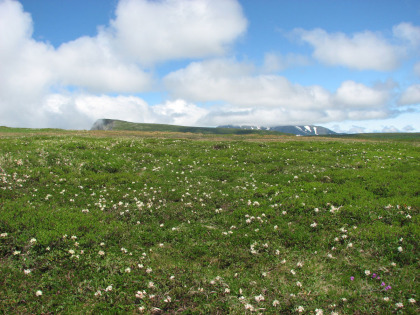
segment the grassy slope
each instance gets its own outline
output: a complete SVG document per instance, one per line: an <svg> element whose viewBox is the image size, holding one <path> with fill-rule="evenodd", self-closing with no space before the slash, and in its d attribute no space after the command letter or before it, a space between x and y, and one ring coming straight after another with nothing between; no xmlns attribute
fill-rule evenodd
<svg viewBox="0 0 420 315"><path fill-rule="evenodd" d="M245 130L229 128L217 128L195 127L179 126L175 125L159 124L135 123L118 120L107 120L110 128L115 131L139 131L162 132L172 132L195 133L221 135L247 135L251 134L264 135L284 135L284 133L274 131L256 130Z"/></svg>
<svg viewBox="0 0 420 315"><path fill-rule="evenodd" d="M0 137L0 309L6 313L138 313L143 307L147 314L157 308L166 313L244 313L250 306L266 313L294 313L300 305L309 313L321 308L326 313L337 312L341 314L397 312L396 303L403 303L405 313L414 314L419 310L408 299L418 300L418 267L420 160L418 143L350 141L277 137L266 143L253 137L253 141L215 141L210 137L200 141L185 139L145 138L142 133L127 133L128 137L113 132L32 134ZM381 279L373 278L372 273L379 275ZM44 293L36 297L38 289Z"/></svg>
<svg viewBox="0 0 420 315"><path fill-rule="evenodd" d="M391 140L396 141L402 141L419 142L420 140L420 133L364 133L362 134L337 135L329 136L334 138L334 137L346 139L352 138L353 139L372 140L376 140L376 141L380 140L389 141Z"/></svg>

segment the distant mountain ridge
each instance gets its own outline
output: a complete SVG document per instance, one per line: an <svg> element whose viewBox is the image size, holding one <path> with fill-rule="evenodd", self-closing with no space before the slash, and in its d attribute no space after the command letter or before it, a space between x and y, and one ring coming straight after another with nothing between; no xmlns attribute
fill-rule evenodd
<svg viewBox="0 0 420 315"><path fill-rule="evenodd" d="M267 135L285 135L285 133L272 130L243 129L231 128L198 127L183 126L164 124L136 123L119 120L109 119L98 119L91 128L91 130L102 130L125 131L136 131L159 132L175 132L188 133L230 135L246 135L250 134Z"/></svg>
<svg viewBox="0 0 420 315"><path fill-rule="evenodd" d="M294 125L286 126L265 127L261 126L241 126L227 125L223 125L218 128L230 128L239 129L256 130L279 131L277 132L287 133L304 136L317 135L333 135L338 134L333 131L327 128L321 126L307 125L300 125L292 126Z"/></svg>
<svg viewBox="0 0 420 315"><path fill-rule="evenodd" d="M284 126L268 127L246 126L236 126L232 125L220 126L215 128L211 127L193 127L173 125L163 124L136 123L119 120L108 119L98 119L92 126L91 130L103 130L148 131L154 132L158 131L163 132L184 132L210 134L289 134L305 136L320 135L334 135L336 133L326 128L319 126Z"/></svg>

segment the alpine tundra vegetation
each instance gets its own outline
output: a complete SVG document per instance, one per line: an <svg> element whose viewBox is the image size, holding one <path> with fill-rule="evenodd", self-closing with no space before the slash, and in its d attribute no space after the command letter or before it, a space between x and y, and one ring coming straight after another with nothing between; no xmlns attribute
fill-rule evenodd
<svg viewBox="0 0 420 315"><path fill-rule="evenodd" d="M249 313L278 314L367 314L390 313L418 314L420 225L419 218L420 162L418 133L406 138L299 137L271 135L209 135L148 132L31 130L0 128L0 310L5 314L127 314L245 314Z"/></svg>

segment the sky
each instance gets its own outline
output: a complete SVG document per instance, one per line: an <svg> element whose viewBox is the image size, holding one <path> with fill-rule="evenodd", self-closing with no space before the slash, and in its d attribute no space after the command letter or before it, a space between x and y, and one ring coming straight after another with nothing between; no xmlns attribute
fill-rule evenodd
<svg viewBox="0 0 420 315"><path fill-rule="evenodd" d="M192 126L246 125L261 126L298 125L320 125L338 132L420 132L420 0L410 0L150 0L0 0L0 125L12 127L89 129L97 119L105 118L144 123L159 123Z"/></svg>

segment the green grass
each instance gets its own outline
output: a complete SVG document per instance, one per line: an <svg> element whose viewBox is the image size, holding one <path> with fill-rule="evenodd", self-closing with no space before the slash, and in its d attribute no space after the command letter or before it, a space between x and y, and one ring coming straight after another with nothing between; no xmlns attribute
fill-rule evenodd
<svg viewBox="0 0 420 315"><path fill-rule="evenodd" d="M357 139L286 137L269 135L231 136L221 139L208 135L196 135L190 139L173 134L132 132L21 131L12 133L0 129L0 311L5 314L39 314L43 313L88 314L164 313L169 314L242 314L254 311L269 314L296 313L301 306L308 315L322 309L324 314L365 314L394 313L417 314L419 295L419 221L420 159L418 141L365 141Z"/></svg>
<svg viewBox="0 0 420 315"><path fill-rule="evenodd" d="M359 134L347 134L335 135L331 135L331 137L346 138L360 139L367 140L372 140L379 141L377 140L391 141L389 140L398 141L402 141L419 142L420 140L420 133L363 133Z"/></svg>

